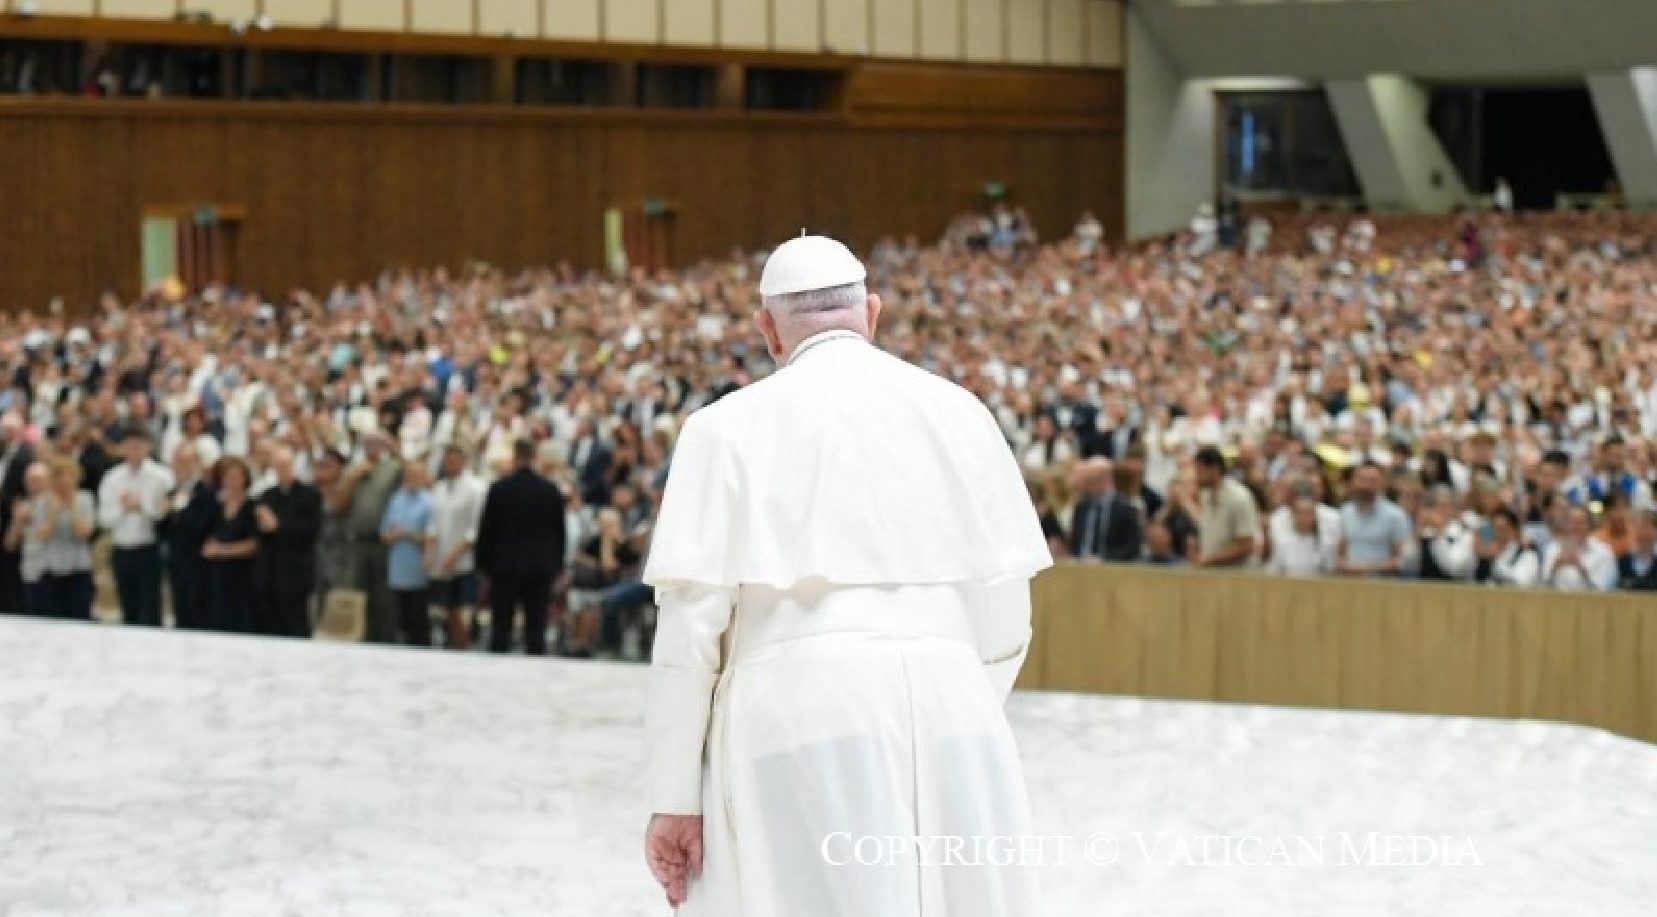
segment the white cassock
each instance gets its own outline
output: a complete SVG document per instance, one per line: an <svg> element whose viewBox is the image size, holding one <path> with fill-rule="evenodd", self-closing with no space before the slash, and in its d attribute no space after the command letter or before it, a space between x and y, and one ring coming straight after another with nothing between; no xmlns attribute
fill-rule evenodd
<svg viewBox="0 0 1657 917"><path fill-rule="evenodd" d="M682 917L1038 916L1034 865L1019 865L1006 844L1032 833L1023 774L1003 706L1027 651L1030 632L1029 578L1053 562L1017 464L990 411L967 390L890 355L848 330L808 337L779 371L690 415L678 440L643 579L655 587L659 607L647 720L652 746L649 780L652 812L704 815L704 873L690 882Z"/></svg>

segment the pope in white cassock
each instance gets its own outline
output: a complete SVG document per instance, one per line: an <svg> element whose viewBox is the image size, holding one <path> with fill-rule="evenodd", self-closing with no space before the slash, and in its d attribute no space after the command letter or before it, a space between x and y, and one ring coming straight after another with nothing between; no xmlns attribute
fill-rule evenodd
<svg viewBox="0 0 1657 917"><path fill-rule="evenodd" d="M863 264L832 238L802 236L777 247L762 270L757 321L778 371L690 415L678 439L643 579L655 588L659 610L648 703L652 816L645 841L649 867L681 914L714 917L936 917L1036 917L1035 865L1019 865L1017 839L1031 835L1026 789L1003 707L1031 638L1029 579L1053 562L1015 460L991 412L970 392L871 345L881 301L866 291Z"/></svg>

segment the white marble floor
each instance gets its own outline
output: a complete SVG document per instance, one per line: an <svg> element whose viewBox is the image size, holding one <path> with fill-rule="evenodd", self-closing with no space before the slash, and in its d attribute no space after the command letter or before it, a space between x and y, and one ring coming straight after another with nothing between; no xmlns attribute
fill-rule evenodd
<svg viewBox="0 0 1657 917"><path fill-rule="evenodd" d="M622 917L667 913L640 862L643 669L631 665L500 658L0 620L0 914L189 917L479 915ZM1020 694L1011 704L1042 833L1054 836L1045 873L1049 915L1581 915L1628 917L1657 913L1657 747L1567 726Z"/></svg>

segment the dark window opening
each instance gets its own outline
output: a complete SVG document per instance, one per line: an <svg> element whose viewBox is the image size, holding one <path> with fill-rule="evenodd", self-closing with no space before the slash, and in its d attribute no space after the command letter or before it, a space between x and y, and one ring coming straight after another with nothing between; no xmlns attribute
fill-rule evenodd
<svg viewBox="0 0 1657 917"><path fill-rule="evenodd" d="M749 110L811 111L831 109L838 103L839 75L832 72L758 68L751 68L746 71L745 104Z"/></svg>
<svg viewBox="0 0 1657 917"><path fill-rule="evenodd" d="M530 58L517 61L516 101L520 104L535 105L600 106L613 103L616 65L604 62Z"/></svg>
<svg viewBox="0 0 1657 917"><path fill-rule="evenodd" d="M367 55L274 51L263 53L259 61L257 78L248 96L255 99L309 101L365 102L374 100L371 58Z"/></svg>
<svg viewBox="0 0 1657 917"><path fill-rule="evenodd" d="M1607 192L1615 180L1615 171L1589 91L1583 87L1531 87L1439 87L1432 92L1428 118L1432 128L1473 193L1491 193L1499 179L1505 178L1512 189L1516 206L1522 209L1553 209L1558 194L1595 194ZM1538 125L1546 125L1545 134L1538 134Z"/></svg>
<svg viewBox="0 0 1657 917"><path fill-rule="evenodd" d="M485 58L454 56L404 56L396 59L393 69L394 83L391 101L400 102L451 104L477 104L490 102L491 89L491 62Z"/></svg>
<svg viewBox="0 0 1657 917"><path fill-rule="evenodd" d="M1228 193L1327 196L1350 196L1358 194L1358 186L1327 96L1319 90L1221 93L1220 100L1223 129L1222 185Z"/></svg>
<svg viewBox="0 0 1657 917"><path fill-rule="evenodd" d="M60 41L0 41L0 93L33 95L78 94L83 91L82 71L83 46L80 42Z"/></svg>
<svg viewBox="0 0 1657 917"><path fill-rule="evenodd" d="M715 105L716 68L707 66L658 64L643 64L638 67L636 103L641 108L711 108Z"/></svg>

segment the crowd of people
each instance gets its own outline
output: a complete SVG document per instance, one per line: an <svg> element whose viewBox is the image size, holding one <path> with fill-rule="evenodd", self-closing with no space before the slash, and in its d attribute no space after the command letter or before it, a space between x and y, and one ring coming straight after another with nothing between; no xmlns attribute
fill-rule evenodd
<svg viewBox="0 0 1657 917"><path fill-rule="evenodd" d="M957 221L937 244L887 239L869 253L870 286L885 301L876 343L977 393L1002 423L1057 557L1205 567L1249 567L1287 575L1399 576L1571 589L1657 589L1657 261L1649 241L1657 221L1631 214L1205 219L1170 239L1113 248L1089 215L1064 239L1042 244L1021 212L1001 206ZM6 519L0 563L0 610L82 618L89 616L103 543L125 622L303 636L335 589L364 595L370 640L462 647L481 642L543 653L550 607L564 653L612 653L650 623L651 593L636 580L679 426L690 412L776 370L752 322L761 253L739 252L677 272L597 275L560 265L510 274L478 263L461 270L390 270L373 282L269 299L244 291L160 288L131 303L107 296L87 310L12 311L0 317L0 506Z"/></svg>

